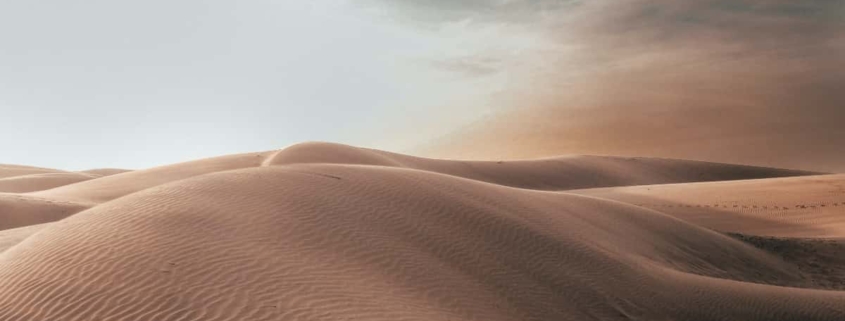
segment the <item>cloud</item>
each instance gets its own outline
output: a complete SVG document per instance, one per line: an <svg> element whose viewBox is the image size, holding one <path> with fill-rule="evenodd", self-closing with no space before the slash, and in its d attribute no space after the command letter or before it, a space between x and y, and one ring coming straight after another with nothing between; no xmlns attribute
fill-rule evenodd
<svg viewBox="0 0 845 321"><path fill-rule="evenodd" d="M467 57L444 59L439 59L431 61L431 64L436 68L453 72L473 77L479 77L486 76L498 73L500 69L501 60L492 57L478 56L467 56Z"/></svg>
<svg viewBox="0 0 845 321"><path fill-rule="evenodd" d="M845 146L845 93L840 88L845 82L845 5L842 1L735 0L673 1L666 0L524 1L438 1L384 0L383 4L412 24L438 25L458 20L479 27L494 25L504 28L528 30L544 39L545 45L501 61L496 68L507 73L510 86L496 101L507 108L500 115L488 118L435 144L427 151L436 156L483 158L494 157L531 157L570 153L643 155L700 159L838 171L845 171L845 149L835 146ZM444 65L476 66L461 60Z"/></svg>
<svg viewBox="0 0 845 321"><path fill-rule="evenodd" d="M581 0L459 0L455 1L445 0L357 0L358 4L370 7L379 7L401 15L404 20L412 22L438 23L467 20L475 20L479 22L497 23L502 22L528 22L533 18L548 11L566 8L579 4Z"/></svg>

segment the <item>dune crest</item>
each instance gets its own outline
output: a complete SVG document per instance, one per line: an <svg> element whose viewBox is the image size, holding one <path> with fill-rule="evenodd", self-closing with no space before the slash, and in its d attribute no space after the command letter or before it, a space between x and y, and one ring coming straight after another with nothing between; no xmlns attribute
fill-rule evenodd
<svg viewBox="0 0 845 321"><path fill-rule="evenodd" d="M45 190L53 188L72 184L92 179L97 177L88 174L68 172L67 173L60 172L56 173L45 173L24 175L11 177L0 179L0 192L11 193L25 193Z"/></svg>
<svg viewBox="0 0 845 321"><path fill-rule="evenodd" d="M501 161L469 161L422 158L377 150L330 143L303 143L282 150L265 160L264 166L318 163L382 166L414 169L456 176L506 186L540 190L564 190L600 187L750 179L811 175L820 173L805 171L682 160L638 157L634 158L584 155L548 158L533 160Z"/></svg>
<svg viewBox="0 0 845 321"><path fill-rule="evenodd" d="M52 189L34 194L44 197L76 201L100 203L118 198L136 192L163 184L200 175L222 171L259 166L263 160L271 152L231 155L199 160L141 170L133 171L102 177L97 179Z"/></svg>
<svg viewBox="0 0 845 321"><path fill-rule="evenodd" d="M0 164L0 178L6 178L18 176L37 174L52 173L58 173L65 172L60 170L37 167L20 165L4 164Z"/></svg>
<svg viewBox="0 0 845 321"><path fill-rule="evenodd" d="M45 190L76 183L96 178L127 172L130 170L106 168L75 172L44 168L19 165L0 164L0 193L26 193Z"/></svg>
<svg viewBox="0 0 845 321"><path fill-rule="evenodd" d="M845 317L845 293L778 287L768 283L808 286L799 269L747 244L658 212L596 198L512 188L423 171L385 167L319 164L253 168L212 174L171 183L112 201L64 220L0 254L0 320L89 320L93 319L220 320L361 319L372 320L423 319L427 320L696 319L770 320L775 319L838 320ZM46 292L29 284L63 284Z"/></svg>
<svg viewBox="0 0 845 321"><path fill-rule="evenodd" d="M0 193L0 231L8 229L57 221L88 208L94 205L92 204L56 200L34 196L26 194L18 194Z"/></svg>
<svg viewBox="0 0 845 321"><path fill-rule="evenodd" d="M625 202L667 213L702 226L726 232L786 237L811 238L845 238L845 174L826 175L743 181L677 184L590 189L571 192Z"/></svg>
<svg viewBox="0 0 845 321"><path fill-rule="evenodd" d="M844 255L836 244L761 239L754 235L807 236L813 231L827 230L826 237L841 237L837 212L796 212L792 217L779 212L740 211L738 217L715 211L688 212L691 200L778 207L772 200L813 198L832 203L843 191L842 175L815 175L811 172L667 159L578 156L506 162L435 160L329 143L305 143L276 151L231 155L99 177L33 193L0 193L0 321L160 320L165 321L246 320L845 320L845 283L817 260ZM784 222L801 223L792 235L779 228ZM786 244L788 252L771 251ZM680 208L654 205L683 204Z"/></svg>
<svg viewBox="0 0 845 321"><path fill-rule="evenodd" d="M82 173L92 175L99 177L102 177L114 175L133 171L131 170L126 169L110 168L100 168L96 169L92 169L79 172Z"/></svg>
<svg viewBox="0 0 845 321"><path fill-rule="evenodd" d="M49 226L49 223L43 224L30 225L22 227L4 230L0 230L0 253L16 245L32 235L36 233Z"/></svg>
<svg viewBox="0 0 845 321"><path fill-rule="evenodd" d="M82 181L42 190L45 185L27 189L37 189L31 195L40 199L54 200L60 203L85 204L89 207L164 184L210 173L263 166L287 166L297 164L341 164L406 168L445 174L506 186L540 190L564 190L614 186L748 179L808 175L818 173L803 171L667 159L590 156L576 156L520 161L464 161L429 159L332 143L302 143L281 150L223 156L135 171L103 170L114 175L92 178ZM53 205L42 208L29 207L6 215L24 216L29 217L32 211L43 213L52 210L54 219L61 219L80 210L70 211L63 209L57 212ZM43 219L17 219L22 222L46 223ZM20 190L28 185L19 183L14 186ZM22 225L8 223L5 228L18 227ZM83 175L79 173L67 173L62 175ZM97 175L96 171L84 175Z"/></svg>

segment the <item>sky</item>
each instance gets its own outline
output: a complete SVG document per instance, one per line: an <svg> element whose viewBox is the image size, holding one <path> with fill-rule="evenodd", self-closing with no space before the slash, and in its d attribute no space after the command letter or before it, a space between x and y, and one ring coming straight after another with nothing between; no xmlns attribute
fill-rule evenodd
<svg viewBox="0 0 845 321"><path fill-rule="evenodd" d="M330 141L435 157L485 159L528 158L567 154L601 154L682 158L845 172L845 52L845 2L838 0L428 0L338 0L282 1L278 0L84 1L33 0L0 2L0 162L76 170L105 167L137 169L217 155L276 149L304 141Z"/></svg>
<svg viewBox="0 0 845 321"><path fill-rule="evenodd" d="M541 36L543 45L519 57L503 57L482 52L464 62L487 65L494 60L509 81L503 90L495 94L494 104L502 111L475 122L430 146L428 154L441 157L485 159L533 158L566 154L588 154L677 158L837 172L845 171L845 0L790 0L607 0L573 1L552 0L494 1L465 0L453 1L426 1L399 0L390 2L410 20L433 24L451 20L470 20L476 26L497 25Z"/></svg>
<svg viewBox="0 0 845 321"><path fill-rule="evenodd" d="M151 1L95 0L79 1L40 0L34 1L3 1L0 8L0 162L76 170L99 167L142 168L218 155L277 149L299 142L320 140L397 150L402 150L476 118L486 111L452 107L479 101L500 87L501 80L494 77L474 78L449 70L451 58L465 56L463 46L500 36L486 27L464 32L460 24L445 24L434 28L413 26L396 20L381 5L352 1L279 1L261 0L227 1L215 0Z"/></svg>

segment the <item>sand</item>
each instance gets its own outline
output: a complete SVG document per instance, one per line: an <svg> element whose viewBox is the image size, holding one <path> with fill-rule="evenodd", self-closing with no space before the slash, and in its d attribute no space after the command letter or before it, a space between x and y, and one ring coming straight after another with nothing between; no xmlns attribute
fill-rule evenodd
<svg viewBox="0 0 845 321"><path fill-rule="evenodd" d="M101 177L114 175L129 172L132 170L123 169L111 168L99 168L97 169L93 169L87 170L80 172L86 174Z"/></svg>
<svg viewBox="0 0 845 321"><path fill-rule="evenodd" d="M839 175L794 176L814 173L662 159L635 159L584 156L513 162L466 162L423 159L348 146L311 143L277 151L227 156L102 177L31 194L0 194L0 204L85 207L58 220L0 229L0 320L161 320L165 321L238 320L845 320L845 294L838 283L838 261L823 258L841 257L836 241L841 227L834 219L801 219L802 212L783 221L801 221L804 231L815 225L826 232L822 237L766 226L782 214L753 212L756 220L734 219L729 229L720 230L721 211L689 215L669 207L647 206L639 194L619 190L663 187L672 203L717 194L718 186L737 189L736 198L760 204L782 200L768 194L780 192L794 199L837 199ZM567 190L639 184L665 184L583 190ZM739 181L701 183L716 180Z"/></svg>
<svg viewBox="0 0 845 321"><path fill-rule="evenodd" d="M22 227L4 230L0 231L0 253L1 253L17 244L41 230L49 226L49 223L45 224L30 225Z"/></svg>
<svg viewBox="0 0 845 321"><path fill-rule="evenodd" d="M0 179L0 192L15 193L25 193L45 190L57 187L85 181L97 177L80 173L43 173L39 174L34 174L17 176Z"/></svg>
<svg viewBox="0 0 845 321"><path fill-rule="evenodd" d="M36 193L34 195L55 199L60 199L70 201L99 203L112 200L139 191L157 186L162 184L205 174L223 171L260 166L265 157L271 152L231 155L164 166L107 176L97 179L60 187Z"/></svg>
<svg viewBox="0 0 845 321"><path fill-rule="evenodd" d="M722 231L757 235L804 238L845 238L845 174L723 182L659 185L581 190L571 192L621 201L664 212L702 226Z"/></svg>
<svg viewBox="0 0 845 321"><path fill-rule="evenodd" d="M564 190L616 186L687 182L716 181L757 178L784 177L818 174L814 172L669 159L592 156L573 156L521 161L461 161L429 159L337 144L316 142L295 145L282 150L224 156L128 172L121 170L98 170L75 173L48 174L53 175L90 175L89 179L48 189L43 184L34 188L23 176L12 177L10 187L19 190L39 190L26 195L27 199L49 200L40 202L41 206L33 206L34 202L27 202L26 206L16 206L16 211L7 211L5 215L19 217L0 224L0 229L54 221L99 204L163 184L201 175L223 171L264 166L279 166L297 164L338 163L415 169L451 175L506 186L542 190ZM113 174L107 177L93 177L102 172ZM4 198L0 197L0 207Z"/></svg>
<svg viewBox="0 0 845 321"><path fill-rule="evenodd" d="M131 170L106 168L104 169L95 169L78 172L71 172L54 169L17 165L0 164L0 193L25 193L45 190L76 183L88 180L123 173L128 172Z"/></svg>
<svg viewBox="0 0 845 321"><path fill-rule="evenodd" d="M280 151L265 161L264 165L276 165L314 163L341 163L408 168L451 175L506 186L543 190L565 190L614 186L716 181L797 176L819 174L815 172L670 159L633 157L586 156L582 155L521 161L460 161L423 158L329 143L303 143Z"/></svg>
<svg viewBox="0 0 845 321"><path fill-rule="evenodd" d="M65 172L59 170L44 168L28 166L20 165L4 164L0 164L0 178L6 178L18 176L29 175L33 174L56 173Z"/></svg>
<svg viewBox="0 0 845 321"><path fill-rule="evenodd" d="M40 197L24 194L0 193L0 231L13 228L56 221L96 205L92 203L85 203L71 202Z"/></svg>

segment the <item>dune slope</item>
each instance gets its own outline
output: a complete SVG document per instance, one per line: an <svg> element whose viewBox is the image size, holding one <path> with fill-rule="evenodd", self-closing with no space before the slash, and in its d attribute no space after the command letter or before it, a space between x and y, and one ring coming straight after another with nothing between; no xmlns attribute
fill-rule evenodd
<svg viewBox="0 0 845 321"><path fill-rule="evenodd" d="M47 173L24 175L5 178L0 179L0 192L13 193L25 193L39 191L76 183L92 179L98 177L82 173L66 172L60 172L56 173Z"/></svg>
<svg viewBox="0 0 845 321"><path fill-rule="evenodd" d="M97 168L99 169L94 169L82 171L81 173L92 175L99 177L109 176L128 172L131 172L131 170L124 169L110 168Z"/></svg>
<svg viewBox="0 0 845 321"><path fill-rule="evenodd" d="M118 169L96 169L78 172L72 172L54 169L36 167L20 165L0 164L0 193L26 193L40 191L93 179L106 176L114 175L119 173L128 172L128 170Z"/></svg>
<svg viewBox="0 0 845 321"><path fill-rule="evenodd" d="M617 202L570 194L513 188L424 171L380 166L313 164L262 167L205 175L155 187L107 202L54 224L0 254L0 320L161 320L165 321L220 320L840 320L845 319L845 293L769 285L813 287L799 267L737 240L659 212Z"/></svg>
<svg viewBox="0 0 845 321"><path fill-rule="evenodd" d="M661 211L696 224L721 231L757 235L806 238L845 238L845 174L725 182L696 183L590 189L571 192L625 202Z"/></svg>
<svg viewBox="0 0 845 321"><path fill-rule="evenodd" d="M81 202L101 203L126 195L163 184L200 175L222 171L259 166L268 153L254 153L230 155L181 163L143 170L133 171L101 177L97 179L60 187L33 194L41 197Z"/></svg>
<svg viewBox="0 0 845 321"><path fill-rule="evenodd" d="M445 174L507 186L541 190L563 190L600 187L748 179L810 175L819 173L804 171L670 159L609 157L605 156L575 156L519 161L465 161L422 158L376 150L329 143L303 143L280 151L263 162L265 166L313 163L331 163L369 165L408 168Z"/></svg>
<svg viewBox="0 0 845 321"><path fill-rule="evenodd" d="M808 277L813 287L845 291L845 239L801 238L790 238L747 235L732 233L730 235L749 244L766 251L792 264Z"/></svg>
<svg viewBox="0 0 845 321"><path fill-rule="evenodd" d="M28 237L49 226L49 223L45 224L30 225L24 227L2 230L0 230L0 253L1 253L26 239Z"/></svg>
<svg viewBox="0 0 845 321"><path fill-rule="evenodd" d="M315 164L328 163L406 168L445 174L507 186L540 190L562 190L597 187L760 178L794 176L816 174L812 172L668 159L577 156L534 160L499 162L441 160L421 158L369 149L329 143L304 143L276 151L230 155L105 176L32 193L33 197L66 203L85 204L89 207L164 184L210 173L262 166L285 166L297 164ZM52 217L60 219L76 212L62 211L54 213ZM20 210L5 215L31 216L26 210ZM52 206L46 208L28 208L40 212L48 211ZM19 219L18 221L46 222L42 220ZM15 224L6 224L6 228L22 226ZM115 174L115 170L107 170L105 174ZM87 175L97 175L97 171Z"/></svg>
<svg viewBox="0 0 845 321"><path fill-rule="evenodd" d="M43 197L99 203L162 184L208 173L252 167L316 163L332 163L410 168L446 174L514 187L545 190L560 190L597 187L744 179L809 175L818 173L803 171L691 161L663 159L578 156L525 161L497 162L441 160L421 158L375 150L331 143L302 143L277 151L224 156L135 171L57 188L39 193Z"/></svg>
<svg viewBox="0 0 845 321"><path fill-rule="evenodd" d="M20 194L0 193L0 231L13 228L56 221L93 206L90 204L55 200L33 196L26 194Z"/></svg>
<svg viewBox="0 0 845 321"><path fill-rule="evenodd" d="M37 174L52 173L60 173L64 171L52 169L36 167L20 165L4 164L0 164L0 178L6 178L18 176Z"/></svg>

